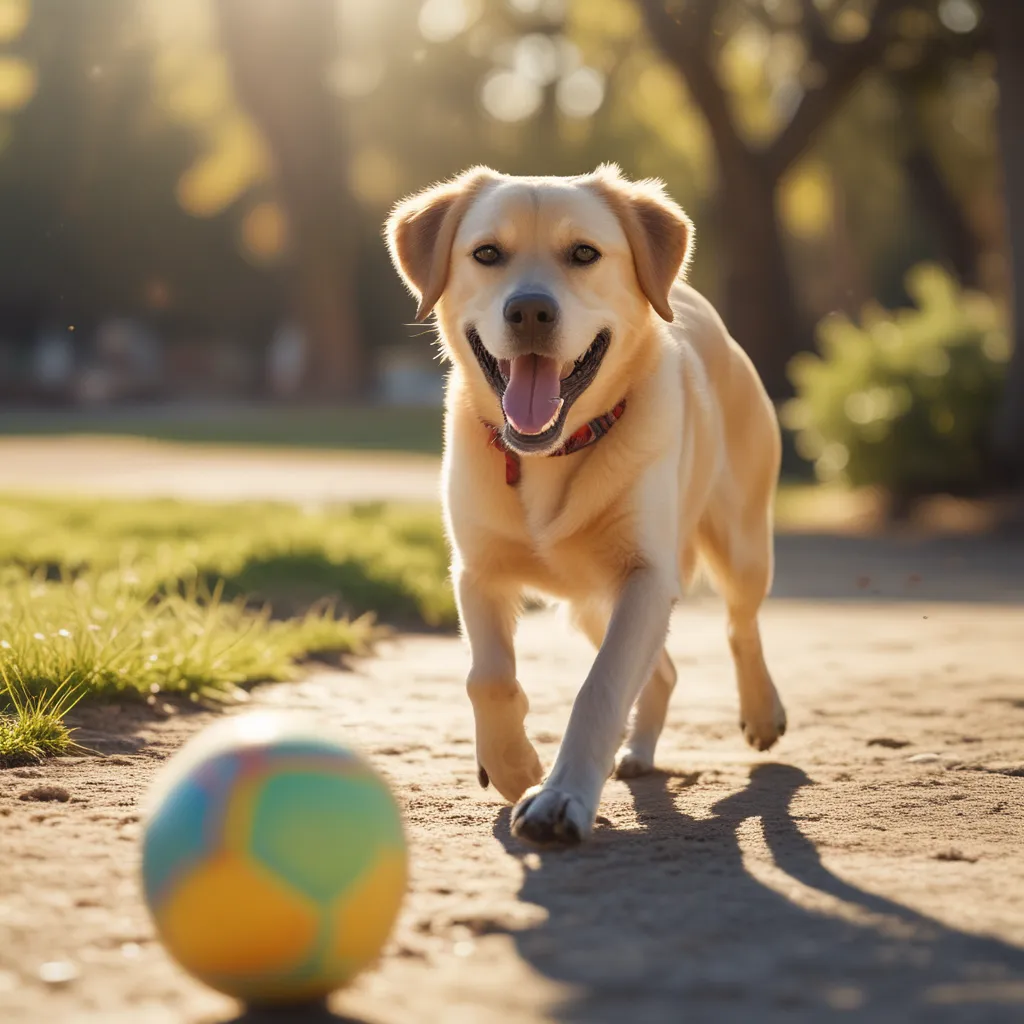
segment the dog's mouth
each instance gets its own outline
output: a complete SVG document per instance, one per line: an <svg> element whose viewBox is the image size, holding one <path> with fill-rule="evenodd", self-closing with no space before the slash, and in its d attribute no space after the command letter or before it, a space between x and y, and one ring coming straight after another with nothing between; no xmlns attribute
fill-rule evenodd
<svg viewBox="0 0 1024 1024"><path fill-rule="evenodd" d="M593 382L610 345L611 333L607 327L598 332L589 348L572 364L559 364L549 357L537 354L520 356L513 360L498 360L487 351L475 327L469 324L466 328L466 337L483 373L502 404L505 421L502 437L509 446L525 454L546 450L562 432L568 412L575 401Z"/></svg>

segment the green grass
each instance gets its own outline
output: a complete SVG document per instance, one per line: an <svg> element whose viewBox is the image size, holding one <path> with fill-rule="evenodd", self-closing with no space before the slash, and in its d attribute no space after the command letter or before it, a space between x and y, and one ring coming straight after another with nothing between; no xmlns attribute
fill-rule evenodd
<svg viewBox="0 0 1024 1024"><path fill-rule="evenodd" d="M194 408L186 406L129 408L121 410L0 410L0 436L47 436L75 434L140 437L180 442L440 454L442 441L442 410L434 408L377 406L316 408L247 405L234 407Z"/></svg>
<svg viewBox="0 0 1024 1024"><path fill-rule="evenodd" d="M305 508L276 503L208 504L160 500L144 501L17 499L0 499L0 564L40 573L52 580L108 573L144 592L192 587L211 590L220 582L226 599L244 596L257 603L271 602L276 615L292 615L325 598L333 598L339 610L353 617L370 611L387 621L402 625L453 626L456 612L447 578L448 555L437 508L401 508L376 505L341 509L324 506Z"/></svg>
<svg viewBox="0 0 1024 1024"><path fill-rule="evenodd" d="M437 511L382 507L304 509L268 503L223 506L162 501L136 502L0 498L0 766L60 752L72 742L62 718L76 700L115 697L145 699L164 694L224 699L248 683L291 678L303 659L364 650L375 634L370 615L399 625L446 627L455 624L454 604L447 578L447 553Z"/></svg>

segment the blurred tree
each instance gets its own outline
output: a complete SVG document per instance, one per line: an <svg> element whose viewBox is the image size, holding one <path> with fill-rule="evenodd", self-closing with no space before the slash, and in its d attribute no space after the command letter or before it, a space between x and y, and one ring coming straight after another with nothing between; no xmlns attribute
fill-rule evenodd
<svg viewBox="0 0 1024 1024"><path fill-rule="evenodd" d="M717 158L719 190L718 216L725 275L723 307L730 329L749 351L773 395L788 391L784 366L805 340L799 319L777 210L778 186L849 97L866 72L894 57L902 68L910 67L930 56L933 43L951 34L970 35L977 23L949 28L937 15L936 0L875 0L874 4L821 0L640 0L651 37L678 70L707 121ZM755 122L737 106L737 77L730 67L730 49L745 33L753 39L755 28L763 37L766 58L782 42L797 71L772 92ZM917 160L916 173L929 173ZM971 0L953 0L969 7Z"/></svg>
<svg viewBox="0 0 1024 1024"><path fill-rule="evenodd" d="M997 453L1013 477L1024 481L1024 5L1018 0L989 0L986 10L992 22L992 34L997 63L996 77L999 89L998 122L1010 251L1011 294L1015 303L1012 318L1014 344L1003 398L995 422L995 442Z"/></svg>
<svg viewBox="0 0 1024 1024"><path fill-rule="evenodd" d="M99 312L128 312L141 301L146 259L139 260L143 246L130 244L124 235L140 211L139 190L131 178L140 171L138 147L132 145L132 133L144 116L144 103L137 102L149 72L149 55L136 37L135 0L101 0L87 8L81 4L68 9L57 0L36 0L18 44L20 62L31 71L34 85L21 110L13 111L0 171L0 200L5 228L2 287L24 297L33 296L45 309L44 317L66 325ZM177 140L153 137L148 140L164 151ZM168 186L165 207L151 210L159 219L174 202ZM105 159L108 148L118 154L114 160Z"/></svg>
<svg viewBox="0 0 1024 1024"><path fill-rule="evenodd" d="M229 58L238 96L264 135L271 153L277 187L287 217L295 309L308 343L303 392L308 396L354 399L364 394L366 363L356 311L353 206L347 184L348 152L340 107L325 86L338 51L336 0L216 0L222 43Z"/></svg>
<svg viewBox="0 0 1024 1024"><path fill-rule="evenodd" d="M836 307L854 313L869 296L891 306L905 301L902 280L908 265L939 256L969 282L980 244L983 287L1004 288L1002 205L996 167L994 60L988 54L962 59L977 43L977 0L615 0L306 0L99 0L68 6L64 0L0 0L0 51L0 215L6 242L0 254L0 303L27 296L65 325L112 313L136 313L203 341L213 334L250 344L268 336L274 323L297 310L315 347L306 393L357 393L375 345L400 342L409 308L379 240L379 222L397 196L479 161L512 173L577 173L614 159L632 176L660 175L700 225L693 281L716 301L777 392L784 358L810 336L800 329ZM1007 189L1023 178L1006 172Z"/></svg>
<svg viewBox="0 0 1024 1024"><path fill-rule="evenodd" d="M961 283L969 287L976 287L979 283L980 242L968 220L962 199L955 192L943 171L924 124L920 109L941 86L942 71L933 64L914 66L908 72L892 71L889 76L892 90L899 106L899 123L902 146L901 161L911 197L924 217L936 232L940 249Z"/></svg>
<svg viewBox="0 0 1024 1024"><path fill-rule="evenodd" d="M107 316L142 318L162 328L168 341L249 338L265 328L281 303L269 273L242 258L235 245L235 224L229 216L198 218L186 215L176 200L176 185L202 147L193 133L170 121L154 100L153 79L161 51L150 28L148 0L97 0L69 6L61 0L37 0L24 6L29 17L4 60L31 68L34 89L23 104L0 115L0 221L4 226L4 244L0 249L0 305L32 308L32 314L10 328L27 347L41 326L72 328L78 351L87 356L93 327Z"/></svg>

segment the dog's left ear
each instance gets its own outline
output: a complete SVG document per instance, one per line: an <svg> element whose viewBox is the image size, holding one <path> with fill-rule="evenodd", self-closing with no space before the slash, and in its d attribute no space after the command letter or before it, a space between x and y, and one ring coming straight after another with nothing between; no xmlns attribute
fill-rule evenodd
<svg viewBox="0 0 1024 1024"><path fill-rule="evenodd" d="M475 167L446 182L439 183L401 201L394 207L385 225L385 234L392 261L406 284L419 301L415 319L420 322L428 316L443 292L447 281L453 240L460 221L471 200L485 183L496 175L485 167Z"/></svg>
<svg viewBox="0 0 1024 1024"><path fill-rule="evenodd" d="M602 165L589 179L589 184L610 207L619 219L631 247L638 281L651 306L664 320L671 322L674 316L669 300L672 285L685 269L691 254L694 233L692 223L686 214L666 193L662 182L650 179L639 182L628 182L615 165Z"/></svg>

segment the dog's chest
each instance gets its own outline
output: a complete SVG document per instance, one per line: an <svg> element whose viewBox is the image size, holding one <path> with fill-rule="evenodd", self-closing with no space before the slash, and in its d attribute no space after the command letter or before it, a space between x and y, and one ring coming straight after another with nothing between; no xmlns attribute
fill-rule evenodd
<svg viewBox="0 0 1024 1024"><path fill-rule="evenodd" d="M521 503L524 542L550 582L550 588L567 596L592 588L601 588L620 578L636 560L636 523L630 509L619 503L610 505L585 487L581 487L575 474L537 471L529 466L520 482L517 495Z"/></svg>

